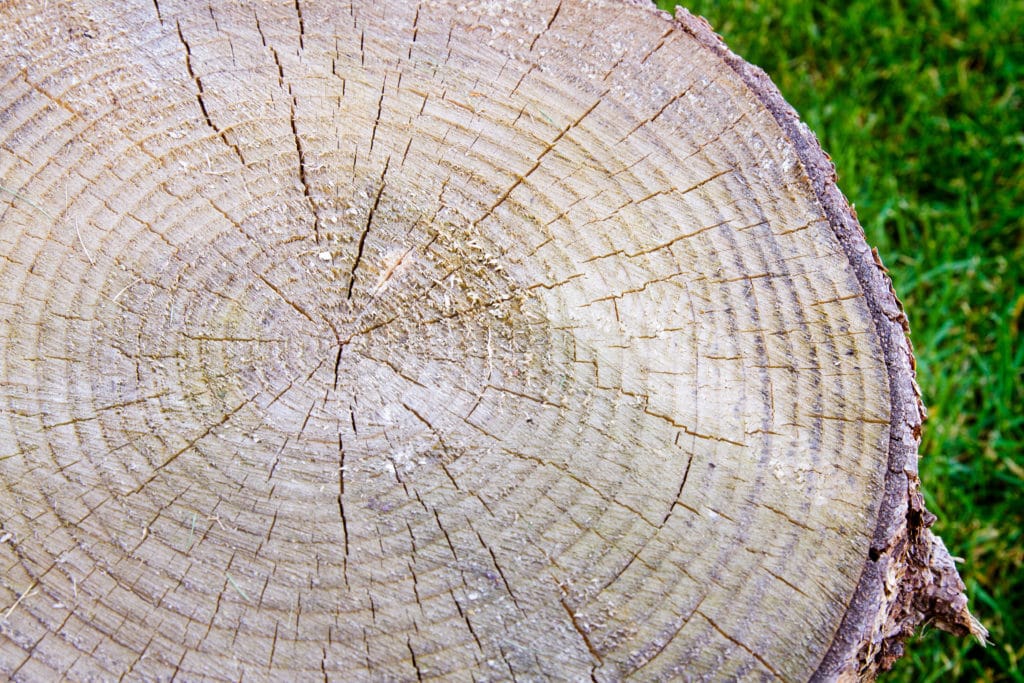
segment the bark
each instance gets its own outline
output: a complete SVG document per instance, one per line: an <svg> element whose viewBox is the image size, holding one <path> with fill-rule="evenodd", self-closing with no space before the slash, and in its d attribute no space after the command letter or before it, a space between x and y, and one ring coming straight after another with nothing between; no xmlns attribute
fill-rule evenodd
<svg viewBox="0 0 1024 683"><path fill-rule="evenodd" d="M0 565L0 672L14 679L375 679L869 679L902 654L902 642L922 622L984 638L918 489L917 454L923 417L904 311L836 182L829 158L763 73L731 54L701 19L628 1L200 4L157 0L125 3L0 3Z"/></svg>

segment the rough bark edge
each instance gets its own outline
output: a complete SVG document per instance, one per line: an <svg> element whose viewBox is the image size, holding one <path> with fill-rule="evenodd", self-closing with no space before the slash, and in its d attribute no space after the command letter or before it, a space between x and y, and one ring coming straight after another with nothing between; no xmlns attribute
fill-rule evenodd
<svg viewBox="0 0 1024 683"><path fill-rule="evenodd" d="M878 673L889 669L904 653L903 643L921 623L929 623L959 636L973 635L984 644L988 632L968 611L965 587L942 540L929 529L937 518L926 510L918 476L918 448L926 413L916 381L916 364L909 338L909 322L876 250L869 247L854 210L838 188L835 167L815 136L784 98L765 72L732 53L706 20L678 7L673 22L732 69L771 113L793 145L816 194L862 288L877 331L887 367L892 408L887 471L877 525L860 580L843 619L812 680L873 680ZM672 19L644 0L626 0Z"/></svg>

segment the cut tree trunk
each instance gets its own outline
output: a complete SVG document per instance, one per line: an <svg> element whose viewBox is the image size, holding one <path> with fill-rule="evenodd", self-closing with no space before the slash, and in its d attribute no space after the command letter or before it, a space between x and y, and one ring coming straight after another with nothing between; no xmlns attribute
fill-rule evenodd
<svg viewBox="0 0 1024 683"><path fill-rule="evenodd" d="M0 522L0 672L15 679L427 679L870 678L902 653L902 642L923 619L962 634L984 634L968 613L962 585L918 492L917 451L922 417L903 311L836 182L828 158L764 74L730 53L701 19L624 1L200 3L146 2L0 3Z"/></svg>

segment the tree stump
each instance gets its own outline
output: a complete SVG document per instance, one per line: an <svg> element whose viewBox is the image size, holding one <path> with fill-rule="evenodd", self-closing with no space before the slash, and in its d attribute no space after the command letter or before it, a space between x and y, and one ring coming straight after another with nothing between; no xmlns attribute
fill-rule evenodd
<svg viewBox="0 0 1024 683"><path fill-rule="evenodd" d="M763 73L731 54L702 20L626 1L353 3L199 3L156 1L0 4L0 267L2 330L0 417L0 673L18 680L200 679L473 680L732 678L797 680L870 677L901 654L901 642L924 618L959 633L984 634L968 614L962 585L917 490L917 452L922 416L903 311L842 195L827 157Z"/></svg>

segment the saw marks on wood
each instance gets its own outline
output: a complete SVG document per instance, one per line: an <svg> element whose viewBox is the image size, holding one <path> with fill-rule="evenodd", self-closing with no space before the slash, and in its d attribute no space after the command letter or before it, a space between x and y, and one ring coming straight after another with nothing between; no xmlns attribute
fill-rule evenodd
<svg viewBox="0 0 1024 683"><path fill-rule="evenodd" d="M201 5L161 1L6 9L0 75L0 320L1 603L12 605L0 627L0 670L16 678L335 678L492 680L666 678L681 674L803 680L819 667L858 584L878 514L889 447L890 394L884 355L862 289L793 144L757 95L714 53L664 15L627 3L277 3Z"/></svg>

